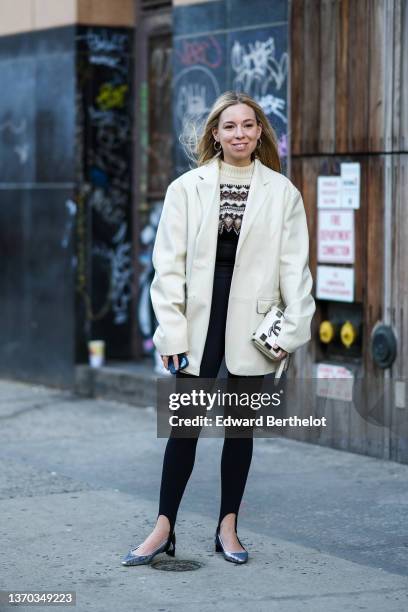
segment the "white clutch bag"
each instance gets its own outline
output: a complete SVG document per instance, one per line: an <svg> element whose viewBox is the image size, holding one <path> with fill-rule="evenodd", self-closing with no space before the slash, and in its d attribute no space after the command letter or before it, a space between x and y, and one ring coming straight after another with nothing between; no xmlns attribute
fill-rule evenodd
<svg viewBox="0 0 408 612"><path fill-rule="evenodd" d="M279 361L276 356L280 349L276 351L272 348L275 343L279 344L278 339L284 317L283 311L277 306L273 306L266 314L263 320L256 330L252 335L251 339L255 346L265 355L273 361ZM289 355L280 361L280 365L275 373L275 379L279 379L284 371L286 370L289 364Z"/></svg>

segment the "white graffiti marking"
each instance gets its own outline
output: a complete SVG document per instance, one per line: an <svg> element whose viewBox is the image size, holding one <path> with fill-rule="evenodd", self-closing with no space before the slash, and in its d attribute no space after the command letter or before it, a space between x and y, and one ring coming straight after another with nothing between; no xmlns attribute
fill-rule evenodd
<svg viewBox="0 0 408 612"><path fill-rule="evenodd" d="M248 50L238 41L235 41L232 47L231 54L231 62L232 68L236 74L233 83L233 88L239 90L243 90L247 93L258 98L267 93L269 87L271 86L278 90L281 89L286 79L288 70L288 53L283 53L279 61L276 56L276 51L273 37L269 37L265 42L257 41L248 44Z"/></svg>
<svg viewBox="0 0 408 612"><path fill-rule="evenodd" d="M113 243L118 244L119 244L125 239L127 230L127 223L125 222L121 224L116 233L112 238Z"/></svg>
<svg viewBox="0 0 408 612"><path fill-rule="evenodd" d="M131 299L131 281L132 277L131 254L131 243L123 243L116 248L112 261L112 304L114 315L114 322L117 324L125 323L128 318L128 305Z"/></svg>
<svg viewBox="0 0 408 612"><path fill-rule="evenodd" d="M64 230L63 237L61 243L62 248L67 248L69 241L73 224L77 209L77 206L75 202L71 200L68 200L64 203L69 216L66 222Z"/></svg>
<svg viewBox="0 0 408 612"><path fill-rule="evenodd" d="M258 100L258 102L262 107L264 111L267 115L273 114L277 116L281 119L283 123L287 124L287 116L282 112L285 108L285 100L281 98L276 97L271 94L265 96L261 96Z"/></svg>
<svg viewBox="0 0 408 612"><path fill-rule="evenodd" d="M125 63L127 65L120 65L124 58L124 56L95 55L90 55L89 60L90 64L102 65L106 66L110 68L114 68L117 72L123 75L127 75L129 68L127 60Z"/></svg>
<svg viewBox="0 0 408 612"><path fill-rule="evenodd" d="M100 214L107 223L116 225L122 223L126 216L127 194L114 189L112 189L108 195L105 190L99 187L94 187L89 198L89 203L92 208Z"/></svg>
<svg viewBox="0 0 408 612"><path fill-rule="evenodd" d="M183 84L178 89L176 104L176 116L181 122L186 115L190 117L207 114L214 99L220 95L220 91L218 83L213 73L208 68L201 66L191 66L181 71L174 80L174 87L181 80Z"/></svg>
<svg viewBox="0 0 408 612"><path fill-rule="evenodd" d="M196 116L204 114L207 112L206 99L206 89L204 85L191 83L191 84L180 87L178 94L176 108L177 115L181 117L186 114L190 116Z"/></svg>
<svg viewBox="0 0 408 612"><path fill-rule="evenodd" d="M14 123L13 121L9 120L5 121L2 123L0 123L0 133L9 130L11 133L16 134L20 134L25 132L27 127L27 123L26 119L21 119L20 124Z"/></svg>
<svg viewBox="0 0 408 612"><path fill-rule="evenodd" d="M109 248L105 245L95 245L92 250L93 255L101 257L109 262L111 279L111 301L114 320L114 324L123 324L127 322L128 318L128 305L131 300L131 286L133 274L131 258L132 246L130 242L118 243L115 248ZM127 227L125 222L119 229L113 240L118 241L123 239L126 233Z"/></svg>
<svg viewBox="0 0 408 612"><path fill-rule="evenodd" d="M5 132L9 132L15 136L19 136L23 134L27 131L27 121L23 117L19 122L11 120L7 120L0 124L0 133ZM18 158L21 165L25 164L27 162L29 155L30 147L29 143L23 143L17 143L13 146L13 150L16 154Z"/></svg>
<svg viewBox="0 0 408 612"><path fill-rule="evenodd" d="M77 37L80 40L85 40L89 50L94 53L125 52L128 35L110 31L105 29L97 31L90 29L85 34Z"/></svg>
<svg viewBox="0 0 408 612"><path fill-rule="evenodd" d="M130 119L128 115L120 115L110 110L99 110L92 106L90 106L88 110L89 116L92 124L99 127L114 126L115 130L116 138L122 141L130 140L131 136L131 130Z"/></svg>
<svg viewBox="0 0 408 612"><path fill-rule="evenodd" d="M129 189L130 183L127 174L128 165L121 155L108 150L104 151L96 151L96 150L89 153L89 162L97 166L108 173L115 173L111 180L111 184L117 187L125 190ZM127 177L123 180L120 179L123 175Z"/></svg>
<svg viewBox="0 0 408 612"><path fill-rule="evenodd" d="M21 164L25 164L27 162L29 155L29 150L30 148L28 143L24 143L20 145L15 145L14 150L18 157Z"/></svg>
<svg viewBox="0 0 408 612"><path fill-rule="evenodd" d="M213 73L208 68L201 66L191 66L181 71L174 80L173 86L177 92L177 96L175 106L175 112L178 124L176 127L179 135L179 140L187 157L191 162L195 162L194 152L196 144L200 135L207 115L213 102L220 94L219 86ZM181 81L180 86L176 86Z"/></svg>

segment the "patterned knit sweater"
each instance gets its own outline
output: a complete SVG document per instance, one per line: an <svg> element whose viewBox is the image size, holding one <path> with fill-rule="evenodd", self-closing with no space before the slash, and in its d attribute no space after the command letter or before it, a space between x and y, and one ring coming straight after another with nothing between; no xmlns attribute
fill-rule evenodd
<svg viewBox="0 0 408 612"><path fill-rule="evenodd" d="M216 264L233 266L235 261L235 256L243 217L245 210L249 189L254 167L254 162L246 166L240 167L225 163L220 159L220 206L217 249L216 260Z"/></svg>

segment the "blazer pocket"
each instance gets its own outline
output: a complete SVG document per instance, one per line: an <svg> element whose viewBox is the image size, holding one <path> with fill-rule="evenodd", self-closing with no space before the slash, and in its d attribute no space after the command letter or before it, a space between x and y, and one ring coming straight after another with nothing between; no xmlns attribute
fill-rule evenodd
<svg viewBox="0 0 408 612"><path fill-rule="evenodd" d="M279 299L278 297L276 298L265 298L257 299L257 312L260 314L265 314L271 309L273 305L279 304Z"/></svg>

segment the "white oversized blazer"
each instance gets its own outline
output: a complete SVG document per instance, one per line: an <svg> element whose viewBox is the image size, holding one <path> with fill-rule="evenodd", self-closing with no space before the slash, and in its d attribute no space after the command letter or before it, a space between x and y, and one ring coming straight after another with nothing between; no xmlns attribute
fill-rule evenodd
<svg viewBox="0 0 408 612"><path fill-rule="evenodd" d="M265 357L251 342L251 336L271 306L280 303L284 309L285 320L278 341L279 347L291 353L311 338L310 326L316 305L311 294L313 280L308 266L309 240L305 211L301 195L289 179L255 159L254 171L240 231L229 297L225 335L225 358L227 370L236 375L262 375L276 371L278 364ZM154 334L153 341L159 353L165 356L188 352L189 365L184 371L198 376L209 324L218 232L220 199L218 158L213 158L210 162L186 172L171 183L167 189L152 256L155 273L150 292L155 315L159 324Z"/></svg>

